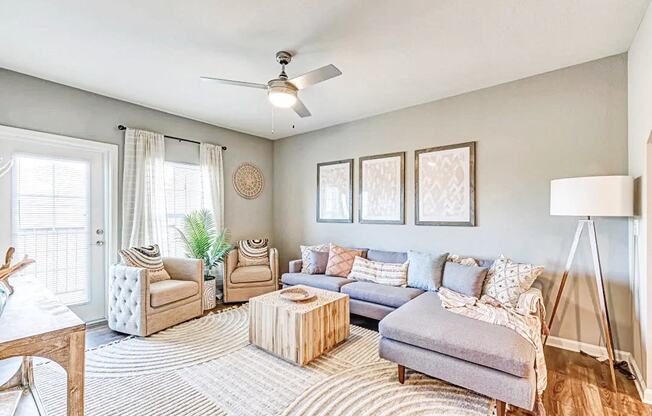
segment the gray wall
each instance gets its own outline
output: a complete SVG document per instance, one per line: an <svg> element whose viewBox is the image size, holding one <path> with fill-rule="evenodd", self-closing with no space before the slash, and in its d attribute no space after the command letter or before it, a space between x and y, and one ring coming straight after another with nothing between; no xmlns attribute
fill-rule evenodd
<svg viewBox="0 0 652 416"><path fill-rule="evenodd" d="M549 181L554 178L589 175L627 174L627 78L626 55L619 55L486 89L274 142L274 216L275 238L285 269L288 260L299 255L298 244L332 242L345 245L396 250L414 249L433 252L447 251L492 259L502 253L515 259L545 265L546 291L550 298L551 282L557 282L570 246L576 223L576 218L548 216ZM407 150L406 204L407 225L367 225L355 224L327 224L315 222L316 163L356 157L354 210L357 211L357 157ZM414 149L477 140L477 227L435 227L414 225ZM614 329L617 337L617 349L632 351L631 293L629 288L627 220L598 218L597 223ZM564 322L553 329L553 334L596 344L600 344L596 297L591 290L589 253L586 240L581 248L576 269L559 316Z"/></svg>
<svg viewBox="0 0 652 416"><path fill-rule="evenodd" d="M121 179L124 132L117 129L118 124L157 131L173 136L226 145L228 149L224 155L225 195L225 224L232 231L233 239L272 236L272 141L199 122L36 78L0 68L0 125L4 125L111 143L118 144L120 156L120 187ZM260 198L253 200L246 200L236 195L231 182L232 173L237 166L246 160L260 167L266 178L266 186ZM198 163L199 155L198 145L166 140L166 153L172 160Z"/></svg>

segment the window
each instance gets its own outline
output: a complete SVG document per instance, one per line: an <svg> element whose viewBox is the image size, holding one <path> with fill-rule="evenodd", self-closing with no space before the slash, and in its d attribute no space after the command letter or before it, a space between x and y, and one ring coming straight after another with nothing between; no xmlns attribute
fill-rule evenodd
<svg viewBox="0 0 652 416"><path fill-rule="evenodd" d="M25 274L35 277L66 304L76 304L89 302L88 278L90 267L90 163L84 160L46 158L33 155L16 155L14 161L15 180L12 192L13 208L13 228L12 239L16 249L16 258L21 258L27 253L36 260L36 265L26 269Z"/></svg>
<svg viewBox="0 0 652 416"><path fill-rule="evenodd" d="M166 255L176 257L185 257L185 247L181 238L176 228L183 229L184 219L185 215L194 211L202 208L202 190L200 173L200 167L196 165L172 162L165 162L165 183L167 220L168 226L168 249Z"/></svg>

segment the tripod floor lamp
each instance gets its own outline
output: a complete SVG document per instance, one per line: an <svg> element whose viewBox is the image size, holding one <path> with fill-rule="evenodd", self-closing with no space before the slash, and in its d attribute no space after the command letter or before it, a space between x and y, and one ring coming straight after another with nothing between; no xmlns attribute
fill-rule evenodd
<svg viewBox="0 0 652 416"><path fill-rule="evenodd" d="M551 327L564 289L583 230L587 228L600 308L600 321L605 341L612 382L614 386L614 391L617 391L615 373L615 352L610 322L594 221L591 217L631 217L633 213L633 178L629 176L595 176L560 179L551 181L550 210L550 215L586 217L579 220L573 241L549 321L549 327Z"/></svg>

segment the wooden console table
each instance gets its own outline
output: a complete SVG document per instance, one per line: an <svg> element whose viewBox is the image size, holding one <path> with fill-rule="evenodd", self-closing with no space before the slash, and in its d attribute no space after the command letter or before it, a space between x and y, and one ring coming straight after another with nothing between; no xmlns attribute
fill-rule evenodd
<svg viewBox="0 0 652 416"><path fill-rule="evenodd" d="M32 356L43 357L57 362L67 373L67 416L82 416L84 412L84 368L85 346L85 323L40 284L36 282L19 278L12 281L15 291L9 298L4 311L0 318L0 359L15 357L23 357L21 369L5 385L0 386L0 390L21 388L30 390L41 414L44 414L34 383L32 367Z"/></svg>

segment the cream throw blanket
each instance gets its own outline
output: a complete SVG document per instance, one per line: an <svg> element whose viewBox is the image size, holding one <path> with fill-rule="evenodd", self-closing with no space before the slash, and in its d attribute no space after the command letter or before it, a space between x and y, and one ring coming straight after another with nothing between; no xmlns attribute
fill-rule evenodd
<svg viewBox="0 0 652 416"><path fill-rule="evenodd" d="M538 396L535 408L539 415L544 415L545 411L542 405L541 397L547 385L547 371L543 349L542 332L547 331L545 324L545 310L541 290L532 288L520 296L516 307L502 305L489 296L483 295L480 299L464 295L442 287L438 293L444 308L452 312L493 324L503 326L511 329L531 343L535 349L535 370Z"/></svg>

